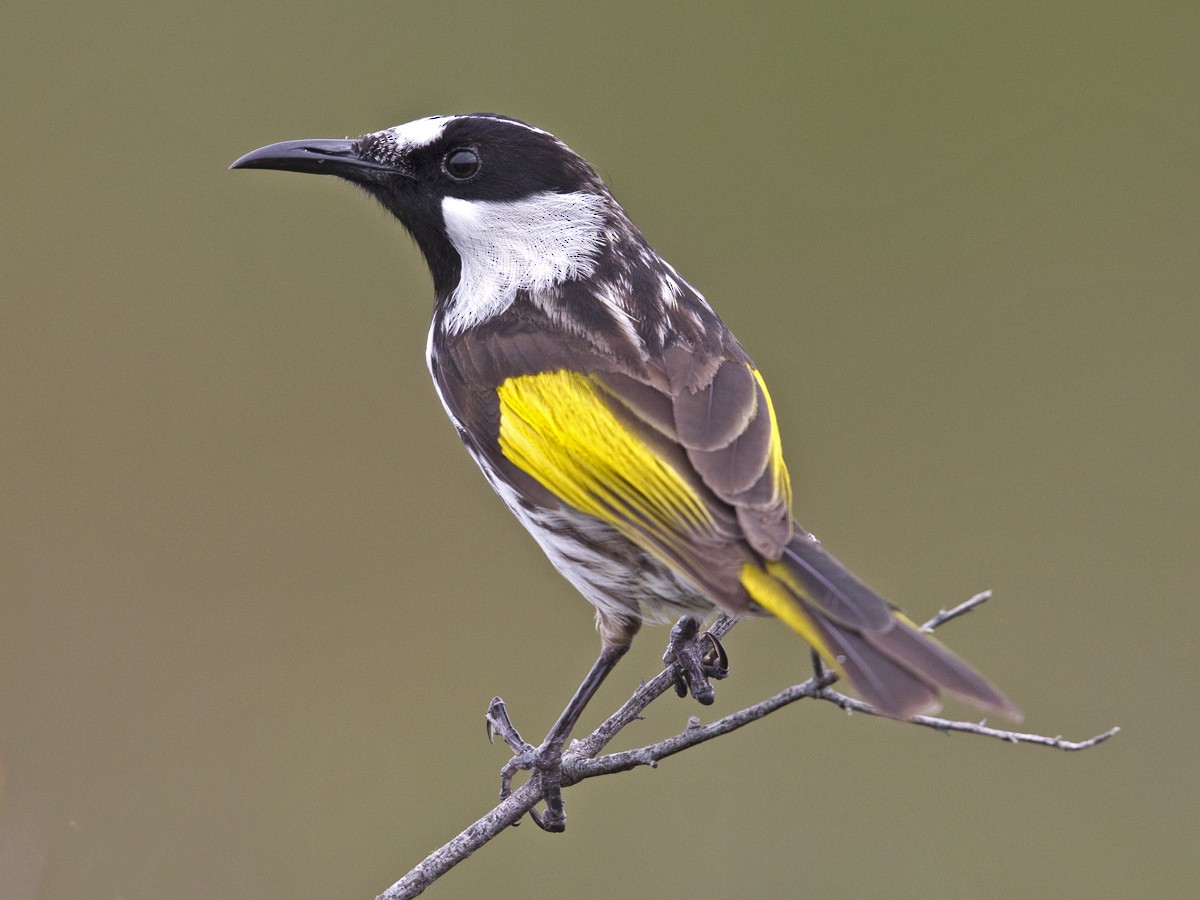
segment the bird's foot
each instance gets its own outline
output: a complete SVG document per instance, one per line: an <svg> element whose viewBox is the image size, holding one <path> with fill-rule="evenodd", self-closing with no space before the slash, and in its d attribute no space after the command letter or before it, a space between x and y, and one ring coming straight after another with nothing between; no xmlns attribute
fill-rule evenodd
<svg viewBox="0 0 1200 900"><path fill-rule="evenodd" d="M715 693L709 679L720 680L728 676L728 658L723 647L717 638L707 632L701 634L699 621L686 615L672 627L668 645L662 661L668 665L674 663L677 667L675 689L678 696L684 697L690 692L697 701L704 705L713 704Z"/></svg>
<svg viewBox="0 0 1200 900"><path fill-rule="evenodd" d="M543 814L530 809L530 816L538 827L547 832L561 832L565 830L565 810L562 798L563 775L562 768L562 745L549 740L540 747L535 747L523 739L512 723L502 699L497 697L492 700L486 715L487 731L489 741L499 734L515 755L501 768L501 800L505 799L513 793L512 782L518 771L529 771L532 779L539 780L546 809Z"/></svg>

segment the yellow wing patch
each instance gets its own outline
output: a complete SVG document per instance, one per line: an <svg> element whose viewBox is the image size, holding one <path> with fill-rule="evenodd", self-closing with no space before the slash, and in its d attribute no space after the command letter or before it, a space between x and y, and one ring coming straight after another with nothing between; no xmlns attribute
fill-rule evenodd
<svg viewBox="0 0 1200 900"><path fill-rule="evenodd" d="M612 412L589 376L566 370L511 377L497 388L500 404L499 446L504 456L569 505L603 520L640 545L646 544L638 525L667 546L677 544L679 534L712 531L714 524L711 514L692 486L671 466L658 456Z"/></svg>
<svg viewBox="0 0 1200 900"><path fill-rule="evenodd" d="M775 488L775 498L782 500L790 511L792 496L789 474L783 456L781 439L776 415L772 401L764 379L759 371L751 366L750 369L763 393L770 418L771 430L770 457L768 465L773 474L773 480Z"/></svg>

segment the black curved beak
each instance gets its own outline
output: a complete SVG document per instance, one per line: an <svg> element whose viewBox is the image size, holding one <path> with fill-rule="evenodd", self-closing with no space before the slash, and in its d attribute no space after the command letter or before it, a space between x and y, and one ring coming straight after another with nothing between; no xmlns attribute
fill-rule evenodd
<svg viewBox="0 0 1200 900"><path fill-rule="evenodd" d="M374 181L386 176L403 175L401 171L371 159L364 159L357 151L358 142L352 139L340 140L317 139L279 142L262 147L242 156L231 165L229 169L270 169L305 173L335 175L355 182Z"/></svg>

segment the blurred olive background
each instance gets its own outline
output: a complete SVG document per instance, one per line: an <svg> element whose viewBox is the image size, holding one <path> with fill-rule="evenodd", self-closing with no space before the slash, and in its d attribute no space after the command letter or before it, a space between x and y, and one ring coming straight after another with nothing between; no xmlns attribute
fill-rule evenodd
<svg viewBox="0 0 1200 900"><path fill-rule="evenodd" d="M1120 737L1083 755L951 737L804 703L661 766L571 789L565 836L519 827L485 848L430 891L433 897L1190 896L1200 873L1196 698L1200 220L1200 21L1195 4L920 4L360 3L133 3L10 6L3 42L0 615L0 894L5 898L370 898L492 805L506 749L486 744L482 712L499 692L527 737L544 734L598 649L589 607L556 575L475 471L435 398L422 358L432 294L420 256L387 214L335 180L225 169L237 155L274 140L355 135L437 112L503 111L553 130L594 163L652 241L719 309L766 372L779 408L802 520L866 579L922 619L987 587L996 600L942 633L1023 705L1028 730L1081 738L1119 723ZM623 737L626 747L739 708L805 676L808 652L779 625L743 623L727 643L735 669L711 711L667 697ZM593 724L659 667L665 631L644 633L584 721Z"/></svg>

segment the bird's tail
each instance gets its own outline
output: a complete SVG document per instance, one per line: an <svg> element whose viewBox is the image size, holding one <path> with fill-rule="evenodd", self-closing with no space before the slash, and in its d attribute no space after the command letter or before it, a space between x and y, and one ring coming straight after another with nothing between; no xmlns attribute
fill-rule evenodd
<svg viewBox="0 0 1200 900"><path fill-rule="evenodd" d="M814 538L801 531L789 542L781 559L760 565L746 564L741 581L757 604L788 624L811 644L826 662L845 675L863 699L882 713L901 719L938 710L940 693L944 691L978 707L993 710L1015 721L1021 719L1021 710L980 675L912 623L892 605L868 588L822 548Z"/></svg>

